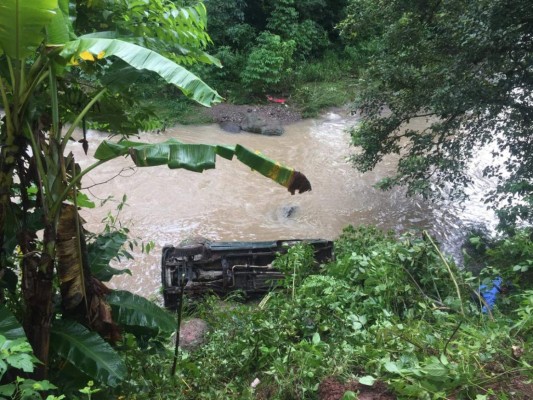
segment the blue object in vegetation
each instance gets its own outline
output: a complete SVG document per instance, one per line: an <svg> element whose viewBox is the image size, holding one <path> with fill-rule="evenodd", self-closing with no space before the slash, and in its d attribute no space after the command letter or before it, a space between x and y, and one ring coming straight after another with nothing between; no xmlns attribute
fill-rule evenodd
<svg viewBox="0 0 533 400"><path fill-rule="evenodd" d="M502 277L496 277L492 282L492 287L488 289L487 285L480 285L479 290L480 294L483 298L487 304L490 310L492 310L496 302L498 294L501 292ZM487 306L483 305L482 310L483 313L487 313Z"/></svg>

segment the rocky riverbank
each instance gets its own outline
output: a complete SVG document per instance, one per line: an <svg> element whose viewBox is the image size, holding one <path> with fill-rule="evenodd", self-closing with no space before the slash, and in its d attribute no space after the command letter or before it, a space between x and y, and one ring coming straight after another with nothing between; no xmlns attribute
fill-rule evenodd
<svg viewBox="0 0 533 400"><path fill-rule="evenodd" d="M203 110L216 123L225 123L229 122L241 125L248 114L253 113L265 120L272 120L277 121L282 125L290 124L298 121L302 119L302 116L299 110L288 105L276 104L248 105L237 105L226 103L222 103Z"/></svg>

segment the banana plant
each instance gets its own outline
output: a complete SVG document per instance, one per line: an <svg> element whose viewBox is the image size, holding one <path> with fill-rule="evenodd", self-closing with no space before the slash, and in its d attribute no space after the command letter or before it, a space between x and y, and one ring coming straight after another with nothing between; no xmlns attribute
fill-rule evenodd
<svg viewBox="0 0 533 400"><path fill-rule="evenodd" d="M2 120L0 137L0 280L14 250L14 243L18 246L22 296L24 300L24 329L36 355L42 362L35 375L42 380L47 374L51 332L54 316L52 299L55 292L53 281L59 277L64 314L76 314L83 324L111 339L118 336L111 305L106 301L107 288L92 276L76 202L81 179L86 173L115 157L129 155L138 166L165 165L171 168L185 168L196 171L214 167L214 158L216 154L229 159L233 157L288 188L291 192L311 190L310 184L302 174L241 146L229 147L225 146L191 145L175 142L152 144L124 141L118 143L104 142L97 150L97 162L82 172L71 154L65 155L66 144L86 115L105 94L108 88L102 85L89 92L88 101L68 128L63 127L65 121L60 114L59 83L77 78L73 71L80 69L90 72L93 65L118 59L135 69L156 73L169 83L178 87L187 96L206 107L221 100L218 93L189 71L174 61L129 40L95 34L77 37L70 22L68 0L0 0L0 94L5 114ZM55 339L69 336L57 331L82 332L80 336L89 337L78 325L56 322ZM213 62L213 58L197 53L203 62ZM41 228L44 232L40 242L35 233ZM174 18L184 18L188 13L175 13ZM61 344L62 354L72 354ZM195 35L183 32L189 41ZM17 233L17 241L12 240L13 231ZM110 382L120 379L112 375ZM137 300L124 303L136 305ZM71 362L81 359L77 356Z"/></svg>
<svg viewBox="0 0 533 400"><path fill-rule="evenodd" d="M66 131L62 129L63 122L59 114L58 83L64 76L73 77L72 71L104 59L120 59L136 69L155 72L168 82L180 88L185 95L206 106L221 100L220 96L200 79L181 66L151 50L120 39L88 38L75 38L69 16L69 2L65 0L38 0L30 2L19 0L0 0L0 94L5 114L0 135L0 240L2 276L9 257L13 252L12 241L9 248L4 245L13 230L19 232L17 242L21 255L22 283L21 287L25 305L24 328L36 355L43 363L38 375L44 376L48 365L50 330L53 318L52 305L54 270L58 256L65 260L73 249L80 250L76 240L68 245L63 239L62 253L57 254L58 229L65 201L73 198L73 188L69 183L77 174L77 167L71 155L64 156L66 144L85 115L104 94L107 89L103 87L95 91L91 99ZM69 282L72 274L84 275L80 264L67 261L57 264L64 282ZM28 217L31 209L39 209L42 222L38 228L30 227ZM78 286L84 292L83 296L64 302L71 305L81 298L88 306L87 285L91 280L87 277ZM37 187L37 197L30 203L27 189L33 184ZM44 229L42 244L38 243L35 232L40 228ZM73 234L78 238L80 230L75 229ZM13 199L15 188L19 199ZM73 225L63 222L62 228ZM17 174L19 184L13 179ZM12 230L11 221L17 228ZM22 203L22 212L17 213ZM64 293L73 293L67 289Z"/></svg>

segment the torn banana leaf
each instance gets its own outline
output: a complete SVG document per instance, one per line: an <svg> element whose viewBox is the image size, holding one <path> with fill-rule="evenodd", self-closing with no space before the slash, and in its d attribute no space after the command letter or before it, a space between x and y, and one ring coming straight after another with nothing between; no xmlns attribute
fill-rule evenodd
<svg viewBox="0 0 533 400"><path fill-rule="evenodd" d="M301 193L311 190L311 185L305 175L267 157L259 152L253 151L239 145L232 146L222 145L192 144L186 144L173 139L164 142L153 144L123 140L117 143L104 141L100 144L95 153L95 158L101 161L106 161L121 156L130 155L135 164L140 167L166 165L171 169L180 168L196 172L202 172L207 169L215 168L216 154L231 161L235 157L244 164L285 187L293 194L297 191Z"/></svg>

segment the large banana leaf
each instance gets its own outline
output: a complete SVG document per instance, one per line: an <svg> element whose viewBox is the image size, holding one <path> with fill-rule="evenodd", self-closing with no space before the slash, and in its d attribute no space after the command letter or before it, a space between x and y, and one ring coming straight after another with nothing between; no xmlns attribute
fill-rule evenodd
<svg viewBox="0 0 533 400"><path fill-rule="evenodd" d="M55 17L58 7L58 0L0 0L0 55L2 51L11 58L19 60L24 58L34 53L36 49L42 42L44 38L44 27Z"/></svg>
<svg viewBox="0 0 533 400"><path fill-rule="evenodd" d="M216 155L230 160L235 156L241 162L265 176L286 187L293 194L297 190L301 193L311 190L311 185L305 176L301 173L272 160L258 152L252 151L240 145L232 146L209 145L203 144L185 144L173 139L164 142L153 144L129 141L123 141L116 143L107 141L103 141L96 150L95 156L98 160L105 161L121 156L130 155L137 166L149 166L166 165L170 168L182 168L196 172L202 172L207 169L215 168Z"/></svg>
<svg viewBox="0 0 533 400"><path fill-rule="evenodd" d="M58 9L54 17L47 26L46 32L47 34L46 44L50 46L62 45L75 38L76 38L70 17L69 0L58 0Z"/></svg>
<svg viewBox="0 0 533 400"><path fill-rule="evenodd" d="M0 334L10 340L13 340L21 338L26 338L24 330L15 317L4 305L0 305Z"/></svg>
<svg viewBox="0 0 533 400"><path fill-rule="evenodd" d="M86 37L82 37L66 44L59 55L74 65L81 61L92 61L111 56L116 56L137 69L155 72L168 82L180 88L184 94L205 106L209 106L214 103L220 102L221 98L217 92L206 84L198 77L176 63L153 51L131 43L117 39L113 39Z"/></svg>
<svg viewBox="0 0 533 400"><path fill-rule="evenodd" d="M126 367L121 358L110 345L106 342L97 334L90 331L75 321L63 320L56 320L52 328L51 335L51 347L55 352L68 361L75 367L97 381L110 386L115 386L125 378L127 371Z"/></svg>
<svg viewBox="0 0 533 400"><path fill-rule="evenodd" d="M172 332L176 327L176 321L172 314L146 299L127 291L114 290L107 298L108 303L112 305L114 320L127 331L137 334L141 334L163 332Z"/></svg>

